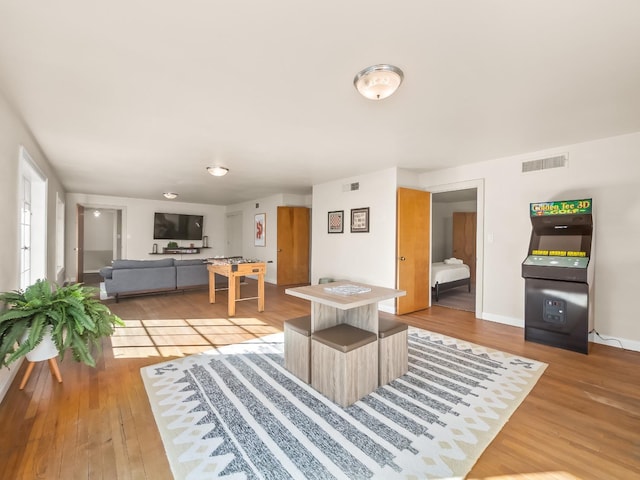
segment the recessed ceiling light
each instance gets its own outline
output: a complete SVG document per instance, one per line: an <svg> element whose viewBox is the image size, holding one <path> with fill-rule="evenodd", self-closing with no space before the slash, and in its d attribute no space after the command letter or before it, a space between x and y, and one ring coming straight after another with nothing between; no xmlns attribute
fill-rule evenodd
<svg viewBox="0 0 640 480"><path fill-rule="evenodd" d="M176 193L170 192L166 192L162 194L164 195L163 196L168 199L174 199L178 197L178 194Z"/></svg>
<svg viewBox="0 0 640 480"><path fill-rule="evenodd" d="M229 171L229 169L225 167L219 166L211 166L207 167L207 170L211 175L220 177L226 175Z"/></svg>

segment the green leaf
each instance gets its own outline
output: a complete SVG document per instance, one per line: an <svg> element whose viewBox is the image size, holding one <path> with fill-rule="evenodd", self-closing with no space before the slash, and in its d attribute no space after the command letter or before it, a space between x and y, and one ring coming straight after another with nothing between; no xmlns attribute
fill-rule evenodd
<svg viewBox="0 0 640 480"><path fill-rule="evenodd" d="M24 353L20 354L15 354L18 343L27 331L29 325L27 319L20 319L13 324L13 328L5 331L0 334L0 367L8 365L29 351L27 343L17 349L21 351L24 350Z"/></svg>
<svg viewBox="0 0 640 480"><path fill-rule="evenodd" d="M40 342L47 327L52 327L51 334L61 356L70 350L74 360L83 362L94 367L96 363L91 350L100 351L102 337L112 335L116 325L124 325L121 319L111 313L107 306L100 302L97 289L79 284L60 286L44 280L39 280L22 291L16 291L0 293L0 301L4 302L8 309L0 313L0 367L23 356ZM29 327L33 327L28 336L22 344L17 343L23 336Z"/></svg>

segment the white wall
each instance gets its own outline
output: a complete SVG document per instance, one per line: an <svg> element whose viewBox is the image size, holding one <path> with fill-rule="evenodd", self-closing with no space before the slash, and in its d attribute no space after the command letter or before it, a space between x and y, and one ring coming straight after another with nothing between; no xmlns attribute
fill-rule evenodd
<svg viewBox="0 0 640 480"><path fill-rule="evenodd" d="M521 264L527 253L531 229L528 203L535 202L593 197L595 232L595 240L592 259L595 263L594 298L595 328L602 336L619 338L625 347L640 350L640 326L633 300L638 290L640 230L640 198L638 191L640 179L640 132L628 135L620 136L489 161L423 174L420 183L428 190L433 186L483 178L485 195L484 212L484 285L482 318L524 327L524 281L521 277ZM521 162L569 152L569 167L521 174Z"/></svg>
<svg viewBox="0 0 640 480"><path fill-rule="evenodd" d="M476 212L476 201L448 202L442 202L432 201L432 245L432 262L440 262L452 256L453 246L452 224L453 216L453 212Z"/></svg>
<svg viewBox="0 0 640 480"><path fill-rule="evenodd" d="M326 277L357 281L390 288L395 288L396 212L397 170L393 168L313 186L312 239L313 249L311 271L312 283L317 283L319 278ZM370 207L370 233L350 233L350 209L363 207ZM328 211L344 210L344 234L327 234ZM394 311L394 301L390 300L380 304L381 310ZM359 191L345 191L344 186L359 181Z"/></svg>
<svg viewBox="0 0 640 480"><path fill-rule="evenodd" d="M116 214L115 210L95 210L91 209L86 211L84 222L84 272L98 272L100 268L109 265L114 256L114 241ZM97 217L92 212L97 211L101 214Z"/></svg>
<svg viewBox="0 0 640 480"><path fill-rule="evenodd" d="M265 276L265 282L277 284L277 206L292 206L311 207L311 197L302 195L279 194L229 206L225 209L227 214L242 212L243 226L242 257L256 259L267 263L267 270ZM255 227L254 228L255 215L265 213L266 229L265 247L255 247L254 237Z"/></svg>
<svg viewBox="0 0 640 480"><path fill-rule="evenodd" d="M123 211L122 249L122 258L131 259L186 258L205 258L224 254L224 249L226 237L225 224L225 207L223 206L156 200L151 200L72 193L68 193L66 199L66 226L67 232L76 232L76 205L79 204L95 208L103 208ZM153 240L154 212L191 214L204 216L204 226L203 235L209 236L209 249L203 249L200 254L178 255L151 255L153 244L157 242L159 251L167 246L168 240ZM69 280L75 279L77 267L75 255L76 239L74 235L68 235L66 245L66 269ZM202 246L202 241L178 241L180 246L188 246L193 243L197 246Z"/></svg>
<svg viewBox="0 0 640 480"><path fill-rule="evenodd" d="M399 168L397 170L397 187L420 189L420 177L418 173L412 170Z"/></svg>
<svg viewBox="0 0 640 480"><path fill-rule="evenodd" d="M113 236L115 217L115 212L111 210L99 210L100 216L94 216L93 209L87 211L85 215L84 228L84 238L85 250L89 249L98 251L101 250L113 250Z"/></svg>
<svg viewBox="0 0 640 480"><path fill-rule="evenodd" d="M225 207L214 205L198 204L160 200L151 200L73 193L68 193L66 199L66 227L68 232L76 232L76 204L93 208L123 210L123 249L122 258L132 259L183 258L204 258L224 255L226 242L226 213L243 212L243 235L242 256L249 258L255 258L269 263L264 281L276 284L277 274L277 206L310 206L311 196L281 194ZM153 240L153 217L154 212L178 213L204 215L204 235L209 236L209 249L203 249L200 254L188 255L151 255L153 244L157 242L159 251L167 244L168 240ZM253 239L253 222L256 213L266 213L266 238L265 247L255 247ZM75 248L77 243L74 235L68 235L66 245L67 269L70 281L75 278L76 268ZM191 242L200 247L201 242L179 241L179 246L189 246ZM91 208L89 208L84 219L91 221Z"/></svg>
<svg viewBox="0 0 640 480"><path fill-rule="evenodd" d="M34 139L19 117L9 106L4 97L0 93L0 171L0 192L2 203L0 211L0 242L3 246L0 250L0 292L18 289L20 285L19 264L19 213L18 209L19 193L18 187L19 153L20 145L24 145L34 162L47 178L47 228L48 232L46 242L46 276L51 280L60 282L62 278L56 278L55 259L55 242L56 198L57 193L64 197L64 191L60 182ZM18 362L10 369L0 369L0 400L3 398L19 366Z"/></svg>

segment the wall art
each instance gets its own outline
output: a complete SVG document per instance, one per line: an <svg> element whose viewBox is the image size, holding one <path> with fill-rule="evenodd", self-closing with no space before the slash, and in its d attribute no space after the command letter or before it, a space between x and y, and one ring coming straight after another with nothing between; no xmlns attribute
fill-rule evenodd
<svg viewBox="0 0 640 480"><path fill-rule="evenodd" d="M351 233L369 232L369 207L361 208L351 209Z"/></svg>
<svg viewBox="0 0 640 480"><path fill-rule="evenodd" d="M332 211L328 212L328 233L343 233L343 221L344 211L342 210L340 211Z"/></svg>
<svg viewBox="0 0 640 480"><path fill-rule="evenodd" d="M254 229L254 245L260 247L264 247L266 244L266 213L255 214Z"/></svg>

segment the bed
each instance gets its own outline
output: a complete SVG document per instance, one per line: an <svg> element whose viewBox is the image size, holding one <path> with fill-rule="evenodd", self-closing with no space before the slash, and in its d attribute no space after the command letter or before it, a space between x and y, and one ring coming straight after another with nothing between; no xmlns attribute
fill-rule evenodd
<svg viewBox="0 0 640 480"><path fill-rule="evenodd" d="M440 292L462 286L467 286L469 293L471 289L470 269L468 265L461 263L436 262L431 265L431 284L432 290L435 294L435 301L438 302Z"/></svg>

